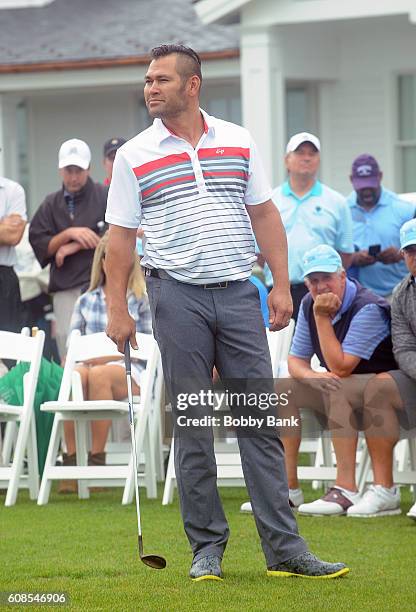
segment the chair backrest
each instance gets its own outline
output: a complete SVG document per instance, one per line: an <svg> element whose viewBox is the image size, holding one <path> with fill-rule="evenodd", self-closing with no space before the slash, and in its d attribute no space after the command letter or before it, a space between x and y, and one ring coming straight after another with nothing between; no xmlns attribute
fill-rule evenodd
<svg viewBox="0 0 416 612"><path fill-rule="evenodd" d="M121 355L113 341L103 332L85 335L81 335L79 330L74 330L70 336L64 371L59 394L59 400L64 401L68 400L70 394L72 381L72 373L76 363L87 360L105 356L113 356L119 358ZM131 349L131 357L143 360L147 362L152 356L155 350L155 346L156 342L151 334L136 333L136 338L139 349L135 350Z"/></svg>
<svg viewBox="0 0 416 612"><path fill-rule="evenodd" d="M31 407L34 400L36 388L40 367L45 337L45 333L40 329L34 337L28 336L28 328L23 328L20 334L6 331L0 331L0 358L13 360L30 363L29 369L27 373L24 388L24 407Z"/></svg>
<svg viewBox="0 0 416 612"><path fill-rule="evenodd" d="M289 325L283 329L276 332L270 332L267 328L266 331L272 363L273 377L278 377L279 366L281 362L287 360L294 331L295 323L292 318Z"/></svg>

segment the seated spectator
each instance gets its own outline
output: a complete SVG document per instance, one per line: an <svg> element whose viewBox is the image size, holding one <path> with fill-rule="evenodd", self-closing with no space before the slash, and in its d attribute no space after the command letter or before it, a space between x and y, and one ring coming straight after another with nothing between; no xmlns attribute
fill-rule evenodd
<svg viewBox="0 0 416 612"><path fill-rule="evenodd" d="M368 440L369 451L372 457L382 452L389 460L379 466L386 474L386 478L392 480L392 449L399 436L399 424L406 429L416 428L416 287L415 283L416 271L416 219L407 222L401 227L400 240L405 263L409 273L393 293L392 308L392 336L394 353L399 369L381 374L371 381L371 403L369 407L376 416L382 416L383 430L374 441ZM365 515L380 508L381 500L370 488L357 509ZM416 521L416 502L406 515Z"/></svg>
<svg viewBox="0 0 416 612"><path fill-rule="evenodd" d="M362 286L355 280L348 279L338 253L327 245L320 245L305 253L303 261L305 282L309 293L303 298L288 361L289 372L296 381L292 381L294 401L281 413L284 417L292 415L299 418L299 408L311 408L322 414L328 422L336 456L337 472L335 484L321 499L299 506L299 513L311 515L323 515L344 514L355 517L354 510L360 499L355 480L357 435L362 426L362 420L366 415L367 404L371 397L367 398L367 385L374 375L395 368L390 335L390 306L385 300ZM371 453L375 478L375 488L384 500L375 514L400 514L400 496L398 488L392 486L391 479L383 479L383 464L390 460L394 439L388 449L381 443L377 453ZM297 463L300 440L300 431L282 431L282 438L285 448L289 487L293 490L298 490ZM318 356L321 365L327 371L315 372L309 364L314 353Z"/></svg>
<svg viewBox="0 0 416 612"><path fill-rule="evenodd" d="M401 225L415 216L416 204L400 199L398 195L384 188L381 183L383 175L375 158L370 155L364 154L356 158L353 163L350 179L354 188L347 201L350 207L353 221L353 235L355 250L352 261L352 267L348 271L349 277L354 276L364 286L390 301L393 289L405 276L407 271L400 248L399 232Z"/></svg>
<svg viewBox="0 0 416 612"><path fill-rule="evenodd" d="M70 332L78 328L83 335L105 331L107 324L106 301L106 266L105 259L108 236L107 232L100 241L95 252L91 272L91 279L89 289L79 297L75 305L70 327ZM81 376L84 398L90 400L121 400L128 396L123 356L118 360L112 356L94 359L79 365L77 369ZM128 284L128 304L130 315L136 320L136 331L144 333L151 333L151 316L145 289L144 277L141 271L138 257L136 256ZM112 420L101 420L91 422L92 438L92 448L88 458L88 465L105 465L104 449ZM64 455L64 465L76 465L74 423L69 421L64 424L65 441L67 451ZM143 368L141 364L132 361L133 393L139 394L139 377ZM77 492L77 481L62 481L58 492Z"/></svg>

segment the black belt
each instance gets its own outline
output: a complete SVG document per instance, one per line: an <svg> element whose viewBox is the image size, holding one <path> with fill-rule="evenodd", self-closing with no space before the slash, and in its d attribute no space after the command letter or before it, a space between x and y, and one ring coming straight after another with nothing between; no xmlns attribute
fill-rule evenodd
<svg viewBox="0 0 416 612"><path fill-rule="evenodd" d="M163 270L159 270L155 268L150 268L144 267L144 275L148 277L153 277L158 278L164 280L176 280L169 276L167 272ZM224 289L228 287L230 281L220 281L222 282L208 283L200 285L193 285L195 286L199 286L205 289Z"/></svg>

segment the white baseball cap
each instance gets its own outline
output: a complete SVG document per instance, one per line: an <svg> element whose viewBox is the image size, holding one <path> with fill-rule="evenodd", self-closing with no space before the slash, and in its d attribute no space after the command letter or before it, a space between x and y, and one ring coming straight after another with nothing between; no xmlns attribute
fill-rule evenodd
<svg viewBox="0 0 416 612"><path fill-rule="evenodd" d="M61 145L58 158L59 160L58 165L59 169L72 165L77 166L85 170L89 168L91 160L91 152L89 147L86 142L75 138L66 141Z"/></svg>
<svg viewBox="0 0 416 612"><path fill-rule="evenodd" d="M305 142L309 142L315 146L318 151L320 151L320 140L314 135L310 133L305 132L301 132L296 134L291 137L287 145L286 150L287 154L295 151L299 146Z"/></svg>

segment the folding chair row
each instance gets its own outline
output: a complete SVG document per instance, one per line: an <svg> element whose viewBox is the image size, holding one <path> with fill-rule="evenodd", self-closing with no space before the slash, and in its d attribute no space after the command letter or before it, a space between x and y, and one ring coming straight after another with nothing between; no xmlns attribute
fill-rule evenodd
<svg viewBox="0 0 416 612"><path fill-rule="evenodd" d="M39 330L35 337L30 337L28 328L24 328L20 334L0 330L0 359L7 359L30 363L30 367L23 380L23 404L18 406L0 402L0 422L6 422L6 433L2 450L0 473L0 488L7 488L5 506L15 505L19 488L29 488L30 499L36 499L39 491L39 479L35 417L33 408L45 337L44 332ZM24 474L24 462L26 458L27 464L27 474Z"/></svg>
<svg viewBox="0 0 416 612"><path fill-rule="evenodd" d="M53 412L55 416L38 501L39 506L48 503L52 480L78 480L78 497L84 499L89 497L89 489L95 486L124 487L122 504L132 503L134 489L134 469L131 454L128 465L87 466L88 448L87 423L93 420L126 418L128 411L127 401L103 400L84 400L80 376L75 370L78 363L102 356L120 357L115 344L103 333L81 336L77 329L71 334L59 396L57 402L47 402L41 406L41 410ZM160 353L156 342L152 335L137 333L136 337L139 349L131 352L132 358L146 363L140 382L140 394L133 406L136 423L136 441L138 458L143 452L145 457L144 472L141 477L141 482L145 485L148 497L153 498L157 497L157 482L156 464L161 462L160 456L156 459L156 453L161 454L160 413L160 403L163 381ZM59 447L63 442L63 425L65 421L74 421L75 427L76 451L77 466L62 466L56 465Z"/></svg>

